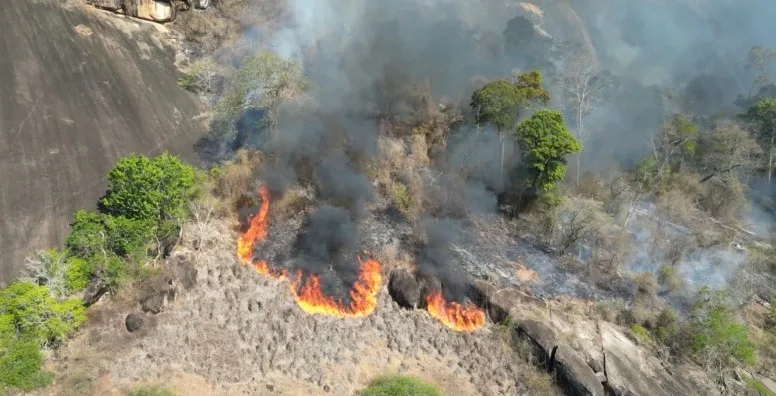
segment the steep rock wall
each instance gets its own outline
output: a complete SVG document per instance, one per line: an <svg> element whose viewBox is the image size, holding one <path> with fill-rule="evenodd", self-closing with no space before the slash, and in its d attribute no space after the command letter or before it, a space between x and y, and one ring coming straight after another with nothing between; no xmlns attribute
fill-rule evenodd
<svg viewBox="0 0 776 396"><path fill-rule="evenodd" d="M36 249L59 246L66 234L72 212L80 208L92 209L105 188L105 175L117 158L133 152L155 155L165 150L193 159L193 144L205 132L196 118L198 111L196 99L177 85L174 50L165 44L165 28L154 24L139 22L86 7L67 6L56 0L10 0L1 7L0 18L3 33L0 37L0 214L0 286L19 274L26 256Z"/></svg>

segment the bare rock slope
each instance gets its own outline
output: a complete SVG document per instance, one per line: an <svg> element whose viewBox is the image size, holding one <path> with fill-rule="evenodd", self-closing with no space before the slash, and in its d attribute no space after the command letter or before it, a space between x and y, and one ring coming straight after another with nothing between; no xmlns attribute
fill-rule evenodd
<svg viewBox="0 0 776 396"><path fill-rule="evenodd" d="M25 256L35 249L58 246L61 242L73 211L80 208L92 208L105 187L105 174L118 157L134 152L155 155L166 149L173 153L193 158L192 144L203 134L203 128L193 120L198 113L196 99L177 86L177 74L174 64L175 55L164 27L112 15L86 7L68 6L56 0L10 0L3 3L0 20L4 32L0 37L0 214L0 253L5 259L0 266L0 286L17 275Z"/></svg>

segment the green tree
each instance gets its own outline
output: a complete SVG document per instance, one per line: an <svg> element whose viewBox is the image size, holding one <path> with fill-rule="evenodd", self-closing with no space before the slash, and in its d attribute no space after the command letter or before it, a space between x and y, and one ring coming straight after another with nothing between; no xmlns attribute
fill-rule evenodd
<svg viewBox="0 0 776 396"><path fill-rule="evenodd" d="M530 117L520 122L516 130L516 136L523 154L523 160L527 169L528 177L526 181L530 188L547 192L554 190L557 184L565 177L566 169L566 156L581 151L582 146L571 134L566 127L561 113L556 111L546 109L537 111Z"/></svg>
<svg viewBox="0 0 776 396"><path fill-rule="evenodd" d="M165 221L181 219L187 212L187 204L195 193L195 173L192 167L180 161L177 157L165 153L153 159L136 154L120 159L108 175L108 191L101 201L101 206L106 213L117 217L122 216L134 220L151 220L159 224Z"/></svg>
<svg viewBox="0 0 776 396"><path fill-rule="evenodd" d="M768 163L767 170L768 180L770 181L772 176L774 153L774 145L776 138L776 100L766 98L758 101L753 104L742 117L745 121L749 122L752 126L756 135L764 148L764 151L768 153Z"/></svg>
<svg viewBox="0 0 776 396"><path fill-rule="evenodd" d="M473 92L470 105L475 112L475 120L478 126L485 122L494 126L500 134L501 140L501 171L503 172L505 156L505 149L504 132L514 128L521 112L532 105L537 104L547 105L550 101L550 95L542 86L542 76L540 71L534 70L529 72L521 73L515 76L512 81L500 80L493 81Z"/></svg>
<svg viewBox="0 0 776 396"><path fill-rule="evenodd" d="M475 120L478 125L485 123L490 123L500 132L511 128L516 124L517 116L517 107L520 99L517 87L513 84L505 80L499 80L490 82L472 94L471 102L471 106L475 112Z"/></svg>
<svg viewBox="0 0 776 396"><path fill-rule="evenodd" d="M674 168L680 164L680 158L694 155L697 145L698 129L688 118L682 115L676 115L663 122L661 127L651 141L656 174L654 176L655 180L659 181L665 176Z"/></svg>
<svg viewBox="0 0 776 396"><path fill-rule="evenodd" d="M229 94L223 97L216 106L215 113L216 118L231 123L239 116L240 112L247 108L262 109L267 110L267 116L263 120L270 131L274 131L279 118L279 106L283 101L291 99L308 90L312 86L312 82L304 76L301 65L296 60L280 56L266 49L256 55L243 58L232 82Z"/></svg>

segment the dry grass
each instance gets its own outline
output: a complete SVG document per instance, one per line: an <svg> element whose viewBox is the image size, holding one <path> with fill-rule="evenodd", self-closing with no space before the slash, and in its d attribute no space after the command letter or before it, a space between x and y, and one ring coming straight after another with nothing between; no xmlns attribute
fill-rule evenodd
<svg viewBox="0 0 776 396"><path fill-rule="evenodd" d="M191 10L182 14L175 21L173 26L184 35L187 40L198 45L206 52L211 52L228 45L232 45L238 42L241 36L240 25L236 20L225 17L218 12L218 10L213 8L203 11L197 11Z"/></svg>
<svg viewBox="0 0 776 396"><path fill-rule="evenodd" d="M215 183L213 192L218 197L224 199L231 204L237 203L244 196L256 193L251 191L252 185L255 180L255 175L262 163L262 157L258 152L245 149L241 149L235 154L235 158L225 163L213 173Z"/></svg>

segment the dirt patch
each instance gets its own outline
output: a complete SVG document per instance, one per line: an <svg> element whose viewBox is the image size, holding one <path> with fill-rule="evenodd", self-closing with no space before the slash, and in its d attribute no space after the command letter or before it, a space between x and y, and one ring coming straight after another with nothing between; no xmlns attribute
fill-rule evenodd
<svg viewBox="0 0 776 396"><path fill-rule="evenodd" d="M523 282L539 282L539 276L537 272L527 268L526 266L518 262L514 265L516 265L515 276L518 281Z"/></svg>
<svg viewBox="0 0 776 396"><path fill-rule="evenodd" d="M82 24L79 24L73 28L75 32L85 37L91 36L93 33L92 29Z"/></svg>

